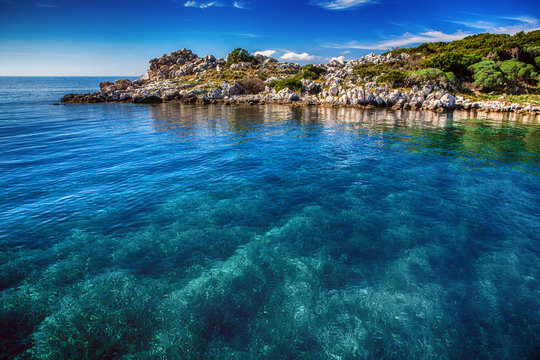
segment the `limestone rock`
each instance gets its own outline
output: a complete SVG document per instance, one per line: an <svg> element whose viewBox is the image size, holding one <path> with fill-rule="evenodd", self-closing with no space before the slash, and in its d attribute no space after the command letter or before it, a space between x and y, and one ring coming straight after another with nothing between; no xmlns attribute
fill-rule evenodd
<svg viewBox="0 0 540 360"><path fill-rule="evenodd" d="M134 96L133 96L132 100L134 103L143 104L149 104L162 103L162 99L159 97L155 95L145 94L139 94Z"/></svg>
<svg viewBox="0 0 540 360"><path fill-rule="evenodd" d="M113 83L109 81L99 82L100 90L103 91L107 91L113 87L114 87L114 83Z"/></svg>
<svg viewBox="0 0 540 360"><path fill-rule="evenodd" d="M456 101L455 97L448 93L447 93L441 97L440 101L442 105L445 109L454 109L455 107Z"/></svg>
<svg viewBox="0 0 540 360"><path fill-rule="evenodd" d="M285 88L278 92L277 95L278 99L291 101L295 101L299 100L300 96L296 93L295 93L291 90L289 88Z"/></svg>
<svg viewBox="0 0 540 360"><path fill-rule="evenodd" d="M217 99L222 99L223 97L223 95L221 89L211 89L208 93L207 95L208 99L216 100Z"/></svg>
<svg viewBox="0 0 540 360"><path fill-rule="evenodd" d="M127 79L121 79L115 81L114 86L116 90L127 90L130 86L131 88L132 84L131 80Z"/></svg>
<svg viewBox="0 0 540 360"><path fill-rule="evenodd" d="M163 101L169 101L176 100L180 98L180 94L178 90L166 90L161 97Z"/></svg>

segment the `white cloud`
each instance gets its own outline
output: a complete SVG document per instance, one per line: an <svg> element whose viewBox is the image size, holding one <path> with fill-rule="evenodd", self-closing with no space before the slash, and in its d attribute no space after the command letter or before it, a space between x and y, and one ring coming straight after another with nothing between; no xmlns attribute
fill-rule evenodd
<svg viewBox="0 0 540 360"><path fill-rule="evenodd" d="M478 29L491 33L508 34L512 35L518 32L523 31L527 32L540 29L540 23L538 19L527 16L519 16L515 17L499 17L494 19L488 20L462 21L450 21L468 27Z"/></svg>
<svg viewBox="0 0 540 360"><path fill-rule="evenodd" d="M222 4L218 2L210 1L212 2L204 2L192 1L188 1L184 3L185 8L186 7L192 7L199 8L203 9L211 7L218 7L222 6Z"/></svg>
<svg viewBox="0 0 540 360"><path fill-rule="evenodd" d="M315 59L315 56L307 54L306 52L302 53L288 52L286 53L279 58L283 60L298 61L306 61Z"/></svg>
<svg viewBox="0 0 540 360"><path fill-rule="evenodd" d="M332 44L324 45L322 47L340 49L354 49L377 50L388 50L396 47L400 47L427 42L435 42L442 41L447 42L461 39L471 34L460 31L451 34L447 34L440 31L428 31L418 34L406 33L393 39L372 43L361 43L356 41L352 41L344 44Z"/></svg>
<svg viewBox="0 0 540 360"><path fill-rule="evenodd" d="M233 7L240 9L246 9L246 7L243 2L237 1L235 1L233 5Z"/></svg>
<svg viewBox="0 0 540 360"><path fill-rule="evenodd" d="M235 36L242 37L255 38L259 37L259 35L250 33L234 33L236 34L231 34Z"/></svg>
<svg viewBox="0 0 540 360"><path fill-rule="evenodd" d="M257 51L253 54L256 55L261 55L265 56L270 57L276 53L276 50L265 50L263 51Z"/></svg>
<svg viewBox="0 0 540 360"><path fill-rule="evenodd" d="M249 38L258 38L259 36L259 35L251 33L245 33L225 32L221 32L217 34L219 34L233 36Z"/></svg>
<svg viewBox="0 0 540 360"><path fill-rule="evenodd" d="M342 63L345 61L345 57L344 56L340 56L338 57L333 57L329 60L331 61L335 60Z"/></svg>
<svg viewBox="0 0 540 360"><path fill-rule="evenodd" d="M328 0L326 1L316 1L315 4L325 9L330 10L345 10L375 2L372 0Z"/></svg>

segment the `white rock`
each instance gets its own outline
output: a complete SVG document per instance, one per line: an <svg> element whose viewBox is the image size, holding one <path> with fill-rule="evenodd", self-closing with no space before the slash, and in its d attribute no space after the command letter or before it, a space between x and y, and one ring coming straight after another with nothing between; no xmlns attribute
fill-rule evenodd
<svg viewBox="0 0 540 360"><path fill-rule="evenodd" d="M453 109L455 106L456 101L455 97L450 94L447 93L440 98L440 102L441 102L444 108L449 109Z"/></svg>
<svg viewBox="0 0 540 360"><path fill-rule="evenodd" d="M223 98L223 95L221 89L212 89L208 92L207 97L210 99L219 99Z"/></svg>

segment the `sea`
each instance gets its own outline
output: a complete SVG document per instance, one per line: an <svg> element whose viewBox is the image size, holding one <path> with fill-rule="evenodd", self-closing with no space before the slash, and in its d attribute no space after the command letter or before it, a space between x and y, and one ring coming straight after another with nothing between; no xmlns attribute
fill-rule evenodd
<svg viewBox="0 0 540 360"><path fill-rule="evenodd" d="M59 104L63 94L97 91L102 77L0 77L0 359L536 359L540 354L540 117L498 113L405 111L266 105L211 105Z"/></svg>

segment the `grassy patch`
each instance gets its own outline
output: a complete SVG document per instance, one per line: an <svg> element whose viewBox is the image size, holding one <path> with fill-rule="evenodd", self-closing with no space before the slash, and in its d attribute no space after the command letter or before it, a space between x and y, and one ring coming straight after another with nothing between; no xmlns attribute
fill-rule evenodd
<svg viewBox="0 0 540 360"><path fill-rule="evenodd" d="M288 88L293 91L296 92L301 92L304 88L301 82L298 78L286 78L288 79L284 79L277 81L273 81L269 83L268 82L268 86L272 87L278 92L283 89Z"/></svg>

